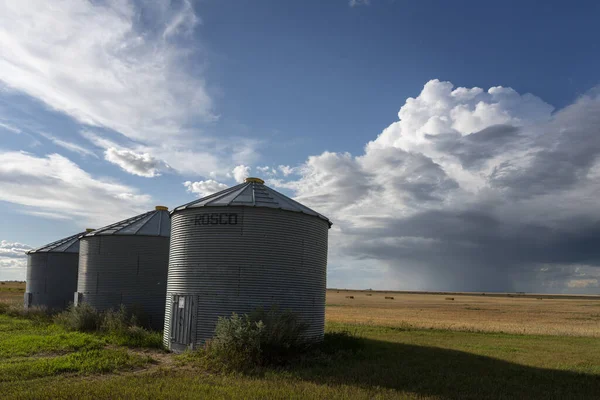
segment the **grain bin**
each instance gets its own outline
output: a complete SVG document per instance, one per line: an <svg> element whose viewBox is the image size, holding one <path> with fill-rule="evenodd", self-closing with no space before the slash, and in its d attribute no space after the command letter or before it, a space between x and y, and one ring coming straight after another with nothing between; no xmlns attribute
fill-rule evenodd
<svg viewBox="0 0 600 400"><path fill-rule="evenodd" d="M278 306L280 310L290 310L298 314L303 322L308 323L307 340L322 340L324 332L324 324L328 230L332 224L327 218L268 187L259 178L248 178L244 183L176 208L171 212L172 232L170 249L164 333L164 345L175 352L197 347L212 336L219 316L229 317L234 312L239 314L251 312L258 307Z"/></svg>
<svg viewBox="0 0 600 400"><path fill-rule="evenodd" d="M130 309L141 310L146 318L148 325L154 329L161 330L164 323L165 300L170 232L171 227L168 209L158 205L155 210L116 223L86 234L80 238L79 271L75 304L86 303L101 311L118 308L122 304Z"/></svg>
<svg viewBox="0 0 600 400"><path fill-rule="evenodd" d="M77 287L78 264L79 258L79 237L86 232L82 232L54 242L27 252L27 263L26 286L24 297L24 307L40 306L58 310L66 308L69 303L73 301L73 293Z"/></svg>

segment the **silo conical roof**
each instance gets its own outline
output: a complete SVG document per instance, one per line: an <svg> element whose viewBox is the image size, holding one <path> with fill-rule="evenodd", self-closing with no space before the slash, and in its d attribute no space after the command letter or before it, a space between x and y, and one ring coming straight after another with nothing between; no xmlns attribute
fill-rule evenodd
<svg viewBox="0 0 600 400"><path fill-rule="evenodd" d="M29 251L25 254L56 252L55 253L79 253L79 237L87 232L82 232L77 234L67 237L51 243Z"/></svg>
<svg viewBox="0 0 600 400"><path fill-rule="evenodd" d="M170 237L171 223L167 207L158 206L153 210L115 223L84 234L82 237L102 236L113 235L136 236L157 236Z"/></svg>
<svg viewBox="0 0 600 400"><path fill-rule="evenodd" d="M330 227L332 225L331 221L326 217L288 197L265 185L263 180L258 178L247 178L245 182L224 190L199 199L175 208L172 213L183 210L204 207L243 206L272 208L301 213L318 217L328 222Z"/></svg>

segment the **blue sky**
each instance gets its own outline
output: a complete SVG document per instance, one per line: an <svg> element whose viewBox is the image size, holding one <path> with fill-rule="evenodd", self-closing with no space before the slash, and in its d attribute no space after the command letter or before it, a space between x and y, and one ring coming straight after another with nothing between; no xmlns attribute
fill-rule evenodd
<svg viewBox="0 0 600 400"><path fill-rule="evenodd" d="M564 2L398 1L160 1L152 2L63 0L22 2L0 6L0 241L0 279L24 278L23 250L163 204L171 208L234 183L248 174L265 178L270 185L329 216L336 223L331 231L329 286L398 289L600 292L600 254L588 249L600 213L592 201L598 179L595 148L600 141L597 118L600 53L597 2L578 2L575 7Z"/></svg>

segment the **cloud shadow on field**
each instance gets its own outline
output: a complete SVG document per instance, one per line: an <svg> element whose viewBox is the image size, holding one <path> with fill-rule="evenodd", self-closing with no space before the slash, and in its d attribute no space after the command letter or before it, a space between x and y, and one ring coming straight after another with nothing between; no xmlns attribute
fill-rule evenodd
<svg viewBox="0 0 600 400"><path fill-rule="evenodd" d="M526 366L485 356L455 350L395 343L370 339L358 339L365 345L356 355L347 357L332 364L297 370L298 378L319 384L330 385L352 385L367 389L377 387L448 399L597 399L600 392L600 376L582 373Z"/></svg>

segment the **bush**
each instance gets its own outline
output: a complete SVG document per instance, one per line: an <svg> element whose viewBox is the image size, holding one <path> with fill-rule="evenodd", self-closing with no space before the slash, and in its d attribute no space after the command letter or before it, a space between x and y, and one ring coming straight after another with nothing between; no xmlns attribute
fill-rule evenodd
<svg viewBox="0 0 600 400"><path fill-rule="evenodd" d="M99 312L87 303L83 303L78 306L71 305L67 310L57 315L54 320L57 324L63 326L66 330L89 332L101 332L107 335L109 341L115 344L133 347L143 347L162 348L162 335L158 332L149 331L138 325L140 321L144 321L143 314L135 309L128 310L123 304L118 310L110 310L103 312Z"/></svg>
<svg viewBox="0 0 600 400"><path fill-rule="evenodd" d="M0 314L8 315L12 317L25 318L33 321L37 323L46 323L51 322L52 316L51 311L45 307L39 306L35 306L25 309L22 302L0 302Z"/></svg>
<svg viewBox="0 0 600 400"><path fill-rule="evenodd" d="M163 348L162 339L162 335L158 332L149 331L143 328L147 325L147 319L141 309L135 307L127 308L122 305L119 309L106 311L103 315L101 330L109 334L109 339L115 344L133 347L142 347Z"/></svg>
<svg viewBox="0 0 600 400"><path fill-rule="evenodd" d="M282 365L290 361L309 347L304 336L307 326L298 319L297 315L289 311L281 312L275 307L267 311L259 308L249 315L239 315L234 313L228 318L219 318L213 339L207 342L203 348L196 355L209 369L223 370L248 371L265 366L274 365Z"/></svg>
<svg viewBox="0 0 600 400"><path fill-rule="evenodd" d="M103 315L87 303L83 303L77 306L71 304L66 311L62 312L55 316L54 322L68 330L87 332L96 331L100 329L103 321Z"/></svg>
<svg viewBox="0 0 600 400"><path fill-rule="evenodd" d="M246 370L261 364L261 336L266 326L261 322L252 321L248 315L240 316L234 312L230 318L224 318L220 317L215 330L215 334L212 340L205 345L204 350L211 364L218 369Z"/></svg>
<svg viewBox="0 0 600 400"><path fill-rule="evenodd" d="M262 308L259 308L250 314L250 320L255 322L264 324L260 337L260 344L262 361L267 364L281 364L285 363L299 353L302 353L309 345L305 338L305 333L308 327L306 323L301 322L296 314L290 311L279 312L278 307L273 307L266 311Z"/></svg>
<svg viewBox="0 0 600 400"><path fill-rule="evenodd" d="M139 348L153 348L162 349L163 347L161 332L150 331L138 326L130 326L124 330L117 332L109 332L108 340L112 343L118 345Z"/></svg>
<svg viewBox="0 0 600 400"><path fill-rule="evenodd" d="M142 313L128 309L122 304L118 310L109 310L103 313L101 325L101 329L108 332L122 333L127 331L129 327L137 327L141 326L140 322L141 318L138 316Z"/></svg>

